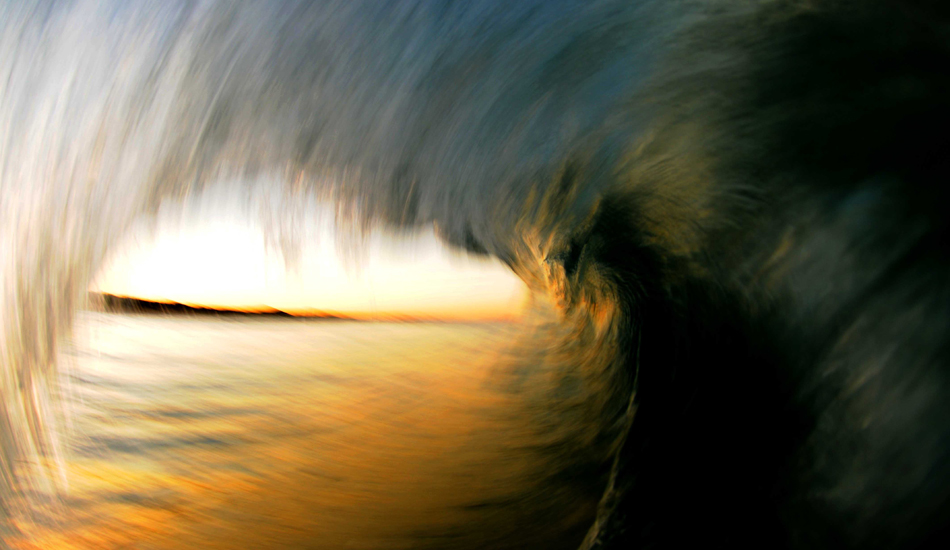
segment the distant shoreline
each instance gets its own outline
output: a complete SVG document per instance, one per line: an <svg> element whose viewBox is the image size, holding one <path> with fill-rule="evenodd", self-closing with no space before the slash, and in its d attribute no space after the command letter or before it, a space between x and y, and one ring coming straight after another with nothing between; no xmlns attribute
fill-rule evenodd
<svg viewBox="0 0 950 550"><path fill-rule="evenodd" d="M91 292L89 296L89 308L94 311L115 313L211 316L243 316L293 318L332 320L361 320L352 317L322 312L293 313L266 306L262 306L251 309L238 309L198 306L194 306L172 301L154 301L103 293L97 293Z"/></svg>
<svg viewBox="0 0 950 550"><path fill-rule="evenodd" d="M386 314L381 314L371 317L353 316L316 310L310 310L290 312L263 305L251 307L247 309L235 309L223 307L199 306L170 301L154 301L106 293L90 292L87 309L99 312L125 314L212 317L259 317L289 319L339 321L374 322L438 323L465 324L502 323L515 323L518 319L506 318L498 318L478 319L426 317Z"/></svg>

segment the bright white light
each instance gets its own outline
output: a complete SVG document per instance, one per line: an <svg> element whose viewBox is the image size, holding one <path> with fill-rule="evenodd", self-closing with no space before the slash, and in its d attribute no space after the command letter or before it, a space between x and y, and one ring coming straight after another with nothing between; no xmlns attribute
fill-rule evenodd
<svg viewBox="0 0 950 550"><path fill-rule="evenodd" d="M280 253L265 246L264 234L259 225L219 216L188 226L161 220L153 236L142 230L113 256L113 260L96 281L92 290L153 300L167 300L192 304L243 308L266 306L289 311L314 310L364 316L389 316L396 315L474 319L508 317L518 314L527 292L523 283L498 261L471 257L447 249L430 230L407 239L372 235L362 250L362 259L348 270L337 251L331 224L319 224L320 237L302 244L296 268L287 269Z"/></svg>

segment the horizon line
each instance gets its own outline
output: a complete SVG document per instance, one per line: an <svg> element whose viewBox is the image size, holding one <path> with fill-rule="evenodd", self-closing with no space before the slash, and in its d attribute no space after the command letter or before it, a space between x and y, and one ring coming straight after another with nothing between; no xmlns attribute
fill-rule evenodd
<svg viewBox="0 0 950 550"><path fill-rule="evenodd" d="M429 322L515 322L521 318L521 314L495 315L441 315L411 314L402 312L380 311L370 313L356 312L346 312L313 308L278 308L265 304L259 304L247 306L228 306L217 304L147 298L96 291L88 291L89 304L100 311L115 313L166 314L186 313L207 314L226 314L287 316L296 318L311 319L366 321ZM161 309L170 306L181 311ZM136 307L144 308L142 311L135 311Z"/></svg>

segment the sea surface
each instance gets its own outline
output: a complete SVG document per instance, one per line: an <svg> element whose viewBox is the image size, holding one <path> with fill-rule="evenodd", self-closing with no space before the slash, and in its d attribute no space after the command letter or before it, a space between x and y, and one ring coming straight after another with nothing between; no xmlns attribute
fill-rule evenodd
<svg viewBox="0 0 950 550"><path fill-rule="evenodd" d="M82 312L72 339L63 349L67 489L58 496L37 493L32 516L17 520L23 534L8 541L17 549L237 549L568 548L576 547L590 521L600 487L580 491L548 479L550 435L536 400L548 382L524 369L512 369L509 357L519 329L509 323L402 323L287 319L268 317L188 317Z"/></svg>

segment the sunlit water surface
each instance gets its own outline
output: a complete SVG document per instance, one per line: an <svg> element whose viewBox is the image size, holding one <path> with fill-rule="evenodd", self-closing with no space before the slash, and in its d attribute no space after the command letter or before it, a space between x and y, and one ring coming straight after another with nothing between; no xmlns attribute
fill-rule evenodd
<svg viewBox="0 0 950 550"><path fill-rule="evenodd" d="M576 545L595 501L576 495L536 486L544 467L534 450L537 424L524 405L526 381L523 376L514 385L502 366L516 330L506 323L398 323L256 318L219 318L130 315L85 312L81 316L72 342L62 351L70 382L66 390L70 423L67 465L69 488L59 504L39 508L34 518L19 522L24 535L11 541L14 548L110 549L233 548L473 548L568 547Z"/></svg>

